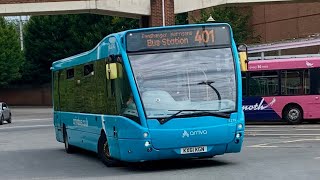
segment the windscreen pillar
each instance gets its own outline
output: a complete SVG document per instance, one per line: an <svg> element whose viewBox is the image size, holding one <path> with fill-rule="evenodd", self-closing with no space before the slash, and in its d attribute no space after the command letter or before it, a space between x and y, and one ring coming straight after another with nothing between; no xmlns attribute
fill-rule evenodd
<svg viewBox="0 0 320 180"><path fill-rule="evenodd" d="M151 4L151 14L150 16L142 17L141 20L141 27L148 27L163 26L164 22L166 26L173 25L175 24L174 5L174 0L150 0ZM164 4L161 3L164 2Z"/></svg>

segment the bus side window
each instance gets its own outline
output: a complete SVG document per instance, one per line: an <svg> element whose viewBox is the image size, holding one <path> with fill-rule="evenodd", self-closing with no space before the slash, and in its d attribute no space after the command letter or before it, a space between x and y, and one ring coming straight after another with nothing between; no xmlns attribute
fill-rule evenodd
<svg viewBox="0 0 320 180"><path fill-rule="evenodd" d="M306 86L303 85L307 85L304 83L305 79L308 79L307 75L306 77L302 76L304 75L303 71L299 70L286 70L281 72L281 83L282 95L300 95L305 94L306 90L305 91Z"/></svg>
<svg viewBox="0 0 320 180"><path fill-rule="evenodd" d="M246 73L244 72L241 73L242 77L242 92L244 97L247 96L247 82Z"/></svg>
<svg viewBox="0 0 320 180"><path fill-rule="evenodd" d="M119 115L126 117L140 124L140 120L138 114L138 113L131 88L127 74L124 66L121 57L118 57L117 60L117 66L119 73L119 77L117 78L119 90L120 93L119 93L117 98L120 99L119 108L120 110Z"/></svg>
<svg viewBox="0 0 320 180"><path fill-rule="evenodd" d="M320 94L320 69L318 68L312 68L314 69L310 69L310 78L311 94L318 95Z"/></svg>
<svg viewBox="0 0 320 180"><path fill-rule="evenodd" d="M249 84L249 95L252 96L274 96L279 94L279 81L278 72L276 71L268 71L266 72L256 72L250 73Z"/></svg>

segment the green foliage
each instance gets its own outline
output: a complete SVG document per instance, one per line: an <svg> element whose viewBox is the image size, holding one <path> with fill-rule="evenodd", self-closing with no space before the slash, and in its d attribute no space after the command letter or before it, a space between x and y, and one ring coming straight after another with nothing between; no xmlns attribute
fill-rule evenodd
<svg viewBox="0 0 320 180"><path fill-rule="evenodd" d="M206 23L211 14L213 18L214 18L216 22L225 22L230 24L232 28L234 36L234 38L237 44L244 43L249 40L253 42L259 42L260 37L254 37L253 34L253 30L249 23L250 15L251 14L242 12L240 13L236 7L212 7L207 9L201 10L201 14L200 18L198 18L192 17L192 20L197 23Z"/></svg>
<svg viewBox="0 0 320 180"><path fill-rule="evenodd" d="M3 87L7 86L9 83L21 77L20 70L21 67L24 61L23 54L20 49L19 36L17 32L16 31L14 24L5 21L4 17L0 17L0 86Z"/></svg>
<svg viewBox="0 0 320 180"><path fill-rule="evenodd" d="M179 13L181 14L177 14L175 17L175 24L177 25L181 25L188 24L188 13Z"/></svg>
<svg viewBox="0 0 320 180"><path fill-rule="evenodd" d="M92 14L81 14L77 15L68 15L46 16L35 16L31 17L25 28L25 48L26 64L23 73L23 82L32 82L35 84L41 84L49 82L51 78L50 69L52 62L92 49L106 36L112 33L139 27L139 20L135 19L122 18L118 17L96 15Z"/></svg>

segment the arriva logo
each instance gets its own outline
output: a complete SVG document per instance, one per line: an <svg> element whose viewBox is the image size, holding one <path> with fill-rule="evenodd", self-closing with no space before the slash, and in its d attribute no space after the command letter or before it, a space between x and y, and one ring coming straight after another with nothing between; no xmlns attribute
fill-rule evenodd
<svg viewBox="0 0 320 180"><path fill-rule="evenodd" d="M207 130L199 130L186 132L188 131L184 130L182 134L182 138L189 137L189 136L202 135L207 135L208 134Z"/></svg>
<svg viewBox="0 0 320 180"><path fill-rule="evenodd" d="M184 130L182 136L182 138L187 137L189 137L189 133L188 132Z"/></svg>
<svg viewBox="0 0 320 180"><path fill-rule="evenodd" d="M274 106L272 105L276 102L276 98L274 97L272 101L268 104L264 106L263 104L264 100L264 99L263 97L260 103L256 103L255 105L243 105L242 109L245 111L252 110L263 110L268 108L272 106Z"/></svg>

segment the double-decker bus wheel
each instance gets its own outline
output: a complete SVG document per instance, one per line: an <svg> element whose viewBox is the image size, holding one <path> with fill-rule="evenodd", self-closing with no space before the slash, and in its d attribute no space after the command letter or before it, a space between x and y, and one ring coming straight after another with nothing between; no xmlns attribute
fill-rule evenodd
<svg viewBox="0 0 320 180"><path fill-rule="evenodd" d="M290 105L284 109L283 116L286 121L290 124L294 125L295 124L301 124L303 120L302 110L299 106L295 105Z"/></svg>

